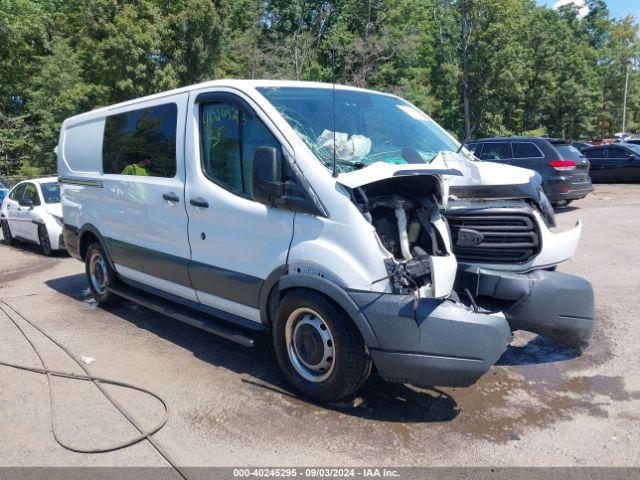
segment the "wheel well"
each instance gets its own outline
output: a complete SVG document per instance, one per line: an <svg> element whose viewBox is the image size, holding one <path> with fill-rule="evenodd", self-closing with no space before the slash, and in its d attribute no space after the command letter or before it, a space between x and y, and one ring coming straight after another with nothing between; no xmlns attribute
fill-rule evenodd
<svg viewBox="0 0 640 480"><path fill-rule="evenodd" d="M88 246L95 242L100 243L99 240L95 234L87 230L82 236L80 240L79 251L81 258L84 262L86 253Z"/></svg>
<svg viewBox="0 0 640 480"><path fill-rule="evenodd" d="M268 313L269 311L269 325L271 326L281 299L287 294L294 291L301 291L312 292L323 297L337 308L344 312L347 317L351 319L351 315L334 299L329 295L317 289L308 287L298 286L294 286L279 290L279 286L277 283L272 290L269 296Z"/></svg>

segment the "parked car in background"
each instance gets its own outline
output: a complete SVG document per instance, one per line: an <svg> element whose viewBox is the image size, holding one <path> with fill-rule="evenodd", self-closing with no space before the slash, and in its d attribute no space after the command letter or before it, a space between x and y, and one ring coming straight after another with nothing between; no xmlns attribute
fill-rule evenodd
<svg viewBox="0 0 640 480"><path fill-rule="evenodd" d="M543 191L553 205L568 205L571 201L583 198L590 193L593 189L589 175L589 163L585 156L567 140L561 139L533 137L504 137L502 138L486 138L473 141L467 144L467 148L473 152L475 156L481 160L507 164L534 170L541 175Z"/></svg>
<svg viewBox="0 0 640 480"><path fill-rule="evenodd" d="M626 142L602 146L596 146L588 148L582 151L591 163L591 176L594 182L640 182L640 145Z"/></svg>
<svg viewBox="0 0 640 480"><path fill-rule="evenodd" d="M5 243L11 245L17 240L22 240L40 245L45 255L50 255L55 251L65 248L62 236L62 207L60 201L60 189L57 177L50 177L20 182L11 189L0 210L0 221Z"/></svg>
<svg viewBox="0 0 640 480"><path fill-rule="evenodd" d="M593 144L589 142L585 141L573 141L572 144L575 148L581 151L582 150L585 148L587 148L593 146Z"/></svg>
<svg viewBox="0 0 640 480"><path fill-rule="evenodd" d="M0 206L1 206L4 199L8 193L9 189L5 187L5 186L1 181L0 184Z"/></svg>

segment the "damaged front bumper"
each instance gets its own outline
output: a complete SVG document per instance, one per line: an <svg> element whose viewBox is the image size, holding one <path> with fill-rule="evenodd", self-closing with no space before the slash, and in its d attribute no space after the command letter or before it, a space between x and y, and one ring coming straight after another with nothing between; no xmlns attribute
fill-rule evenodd
<svg viewBox="0 0 640 480"><path fill-rule="evenodd" d="M484 269L477 267L461 267L456 278L455 288L459 293L468 290L475 298L480 307L503 312L512 330L523 330L539 334L582 351L588 346L594 327L594 295L591 283L580 277L555 271L537 270L525 274Z"/></svg>
<svg viewBox="0 0 640 480"><path fill-rule="evenodd" d="M450 300L420 299L416 305L413 296L356 291L348 291L349 295L357 305L369 324L378 341L378 345L369 347L373 361L379 373L385 380L396 383L408 383L418 386L469 386L476 382L502 355L512 338L511 329L502 315L491 315L475 313Z"/></svg>

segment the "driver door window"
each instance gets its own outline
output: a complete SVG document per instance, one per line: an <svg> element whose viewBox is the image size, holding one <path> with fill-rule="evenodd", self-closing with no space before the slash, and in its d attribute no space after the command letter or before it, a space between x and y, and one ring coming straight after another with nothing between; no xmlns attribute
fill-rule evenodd
<svg viewBox="0 0 640 480"><path fill-rule="evenodd" d="M36 185L32 183L27 183L24 191L23 198L27 200L27 199L32 201L34 207L39 206L41 202L39 196Z"/></svg>
<svg viewBox="0 0 640 480"><path fill-rule="evenodd" d="M277 140L254 114L248 114L236 105L230 102L216 102L202 105L200 118L202 145L202 167L207 177L233 193L251 198L251 184L253 161L256 149L261 146L275 147L281 157L281 146Z"/></svg>

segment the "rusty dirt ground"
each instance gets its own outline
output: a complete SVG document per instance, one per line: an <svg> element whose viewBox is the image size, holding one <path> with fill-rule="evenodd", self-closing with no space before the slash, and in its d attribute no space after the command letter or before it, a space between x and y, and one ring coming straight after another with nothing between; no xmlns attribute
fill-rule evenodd
<svg viewBox="0 0 640 480"><path fill-rule="evenodd" d="M80 355L96 359L90 366L94 374L137 384L161 394L169 408L169 422L155 437L179 464L193 466L284 465L495 466L639 466L640 458L640 185L598 186L592 195L558 212L558 224L565 229L581 218L585 228L576 258L560 266L560 270L585 276L595 285L597 326L592 344L582 356L534 335L518 333L502 360L474 386L466 389L421 389L370 382L355 400L328 407L311 404L289 391L279 373L268 338L259 338L255 348L247 349L160 316L129 303L109 309L98 308L88 297L83 264L67 256L43 257L36 247L0 245L0 297ZM0 366L0 466L154 466L166 463L147 442L120 451L94 455L72 453L59 447L52 438L46 377ZM105 446L130 437L134 432L90 383L54 378L55 419L62 439L78 446ZM0 360L39 366L36 358L13 324L0 312ZM163 414L159 404L145 396L115 387L107 387L147 426ZM50 368L79 371L64 355L30 327L24 327L44 353Z"/></svg>

